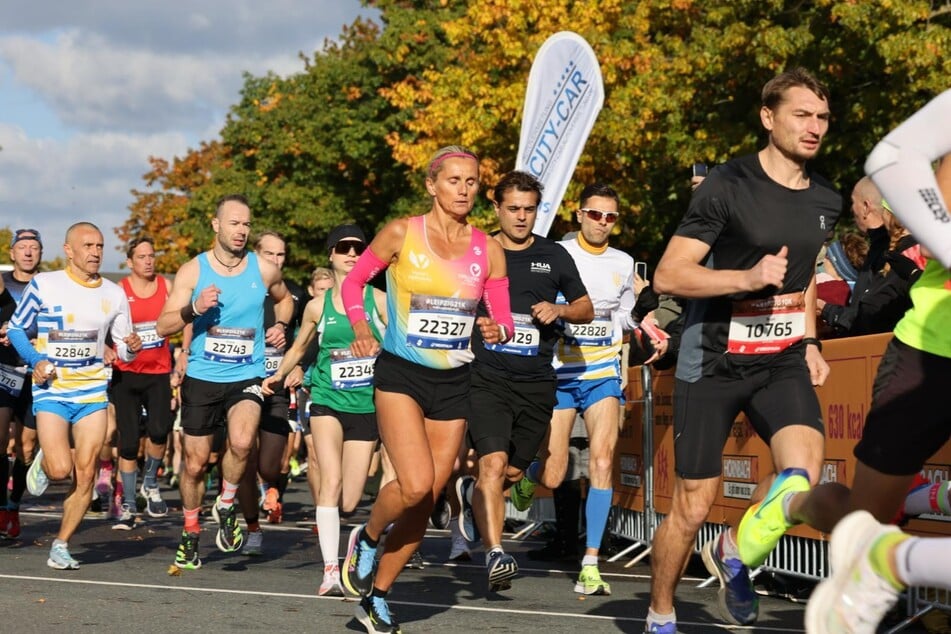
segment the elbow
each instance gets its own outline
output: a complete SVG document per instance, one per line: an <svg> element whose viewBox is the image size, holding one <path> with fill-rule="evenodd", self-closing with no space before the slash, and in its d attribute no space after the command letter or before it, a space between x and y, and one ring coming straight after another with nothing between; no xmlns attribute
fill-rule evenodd
<svg viewBox="0 0 951 634"><path fill-rule="evenodd" d="M658 266L653 279L651 285L655 292L659 295L676 295L677 288L674 282L674 277L667 267Z"/></svg>

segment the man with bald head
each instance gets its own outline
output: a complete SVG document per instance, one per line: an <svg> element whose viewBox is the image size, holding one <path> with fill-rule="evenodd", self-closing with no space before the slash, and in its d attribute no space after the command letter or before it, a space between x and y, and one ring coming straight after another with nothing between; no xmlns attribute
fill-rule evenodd
<svg viewBox="0 0 951 634"><path fill-rule="evenodd" d="M181 266L157 324L158 336L169 336L191 325L193 335L187 353L187 368L181 389L184 465L180 486L185 524L174 564L183 569L198 569L201 565L198 549L200 527L198 517L204 492L204 472L212 447L213 436L219 421L225 421L228 445L221 461L222 491L212 510L219 523L216 545L223 553L239 550L245 539L236 515L235 496L257 436L263 401L261 382L265 375L265 345L281 348L285 343L285 327L292 318L294 302L282 279L279 266L247 249L251 226L251 209L242 195L229 195L219 200L211 223L215 234L214 246ZM264 299L269 295L274 302L275 324L264 331Z"/></svg>
<svg viewBox="0 0 951 634"><path fill-rule="evenodd" d="M72 486L65 500L60 530L52 545L47 565L56 569L78 569L79 563L69 554L68 541L77 528L90 503L97 459L106 433L108 400L106 367L103 362L106 335L111 334L120 360L131 361L141 347L141 338L133 331L128 300L120 287L99 275L103 252L103 234L94 224L80 221L69 228L65 242L66 268L61 271L41 273L35 276L25 290L7 330L10 341L32 370L33 408L41 447L27 475L27 488L34 495L42 495L51 479L60 480L72 476ZM37 335L33 344L27 334L35 325Z"/></svg>

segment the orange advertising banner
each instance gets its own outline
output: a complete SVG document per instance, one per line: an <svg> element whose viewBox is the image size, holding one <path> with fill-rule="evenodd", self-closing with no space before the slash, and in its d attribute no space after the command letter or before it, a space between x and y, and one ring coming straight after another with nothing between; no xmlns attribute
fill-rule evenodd
<svg viewBox="0 0 951 634"><path fill-rule="evenodd" d="M823 355L830 366L830 375L825 385L817 389L826 432L826 455L821 479L851 485L855 470L854 446L861 437L871 400L872 388L877 369L891 334L825 340ZM768 447L755 433L746 416L742 414L737 418L723 451L721 488L706 521L735 525L741 518L758 483L772 473L773 465ZM658 513L669 514L673 491L674 473L672 393L674 380L672 371L653 373L654 506ZM628 385L629 399L627 422L618 452L621 457L642 455L638 439L642 438L643 389L641 385L641 367L631 368ZM905 529L916 534L951 535L951 516L924 516L910 522ZM933 483L951 478L951 442L928 461L922 473ZM619 503L632 510L643 510L643 496L624 486L623 477L632 475L618 464L616 468L615 487ZM824 534L800 525L789 532L794 535L824 539ZM636 463L640 477L643 482L643 463Z"/></svg>

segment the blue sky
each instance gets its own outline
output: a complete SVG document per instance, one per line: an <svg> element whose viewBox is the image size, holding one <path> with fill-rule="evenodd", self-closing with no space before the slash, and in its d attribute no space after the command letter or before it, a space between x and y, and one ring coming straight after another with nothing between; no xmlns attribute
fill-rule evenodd
<svg viewBox="0 0 951 634"><path fill-rule="evenodd" d="M270 71L285 75L303 69L297 53L319 50L326 38L333 38L360 13L369 14L357 0L274 0L264 3L241 0L204 0L196 2L129 2L125 0L54 0L28 3L0 2L0 227L37 229L43 233L46 258L61 255L64 232L71 222L86 220L98 224L107 238L104 271L117 271L122 260L114 230L127 218L132 189L143 189L148 156L171 158L218 136L229 106L237 101L244 71L257 75Z"/></svg>

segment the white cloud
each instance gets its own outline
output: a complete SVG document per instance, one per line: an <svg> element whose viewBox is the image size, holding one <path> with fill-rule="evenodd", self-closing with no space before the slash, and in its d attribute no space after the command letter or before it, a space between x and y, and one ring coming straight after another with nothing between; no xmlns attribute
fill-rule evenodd
<svg viewBox="0 0 951 634"><path fill-rule="evenodd" d="M42 232L47 257L61 255L60 246L67 227L78 220L92 221L102 229L107 241L105 270L116 270L121 259L114 247L118 245L113 230L127 219L132 188L145 189L141 176L148 168L147 156L172 156L184 153L189 145L181 133L138 135L116 133L78 134L64 142L30 138L20 129L0 124L0 211L4 225L11 228L32 227Z"/></svg>
<svg viewBox="0 0 951 634"><path fill-rule="evenodd" d="M54 0L47 2L0 2L0 104L4 113L0 129L0 225L13 228L28 226L41 230L48 257L60 255L62 238L68 225L80 219L98 224L108 240L104 270L117 270L120 255L108 246L115 243L113 230L127 218L132 188L143 189L148 155L169 158L183 155L187 148L217 137L227 109L238 100L244 71L260 76L270 71L283 75L303 69L298 52L313 53L360 14L373 15L354 0L273 0L264 4L247 0L204 0L200 3Z"/></svg>

